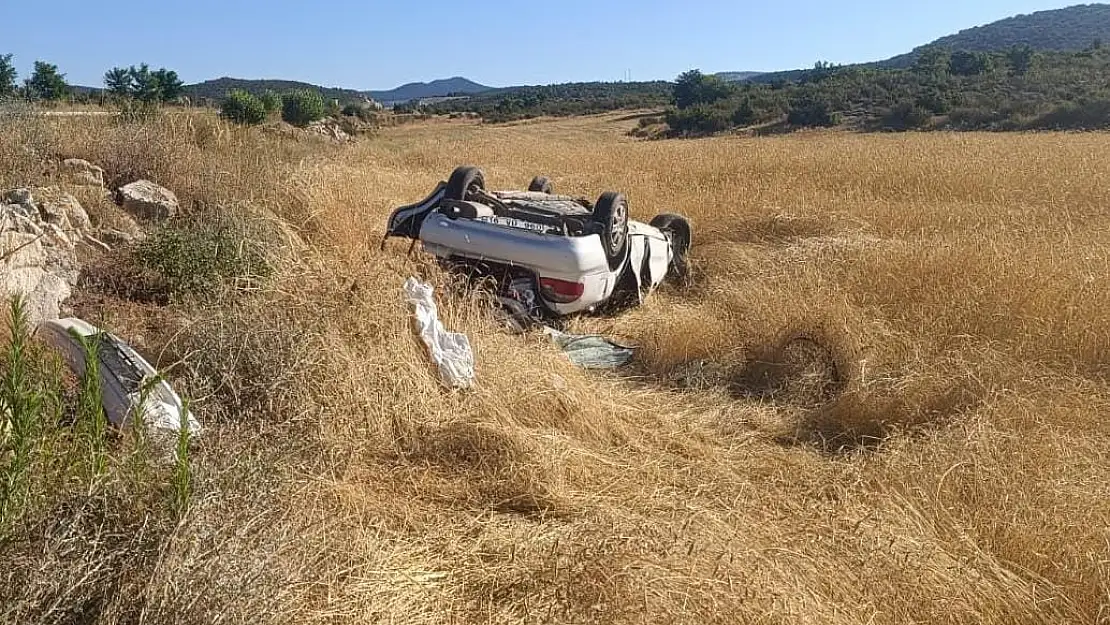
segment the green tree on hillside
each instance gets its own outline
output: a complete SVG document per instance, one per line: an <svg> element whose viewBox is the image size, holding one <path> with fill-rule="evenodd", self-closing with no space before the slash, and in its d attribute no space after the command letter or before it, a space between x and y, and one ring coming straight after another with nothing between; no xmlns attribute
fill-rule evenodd
<svg viewBox="0 0 1110 625"><path fill-rule="evenodd" d="M705 75L699 70L693 69L678 76L673 88L674 103L677 108L683 109L702 104L710 104L728 97L733 92L730 86L718 77Z"/></svg>
<svg viewBox="0 0 1110 625"><path fill-rule="evenodd" d="M69 92L69 88L65 80L65 75L58 72L56 65L37 60L34 65L34 70L31 77L24 82L28 94L31 98L52 101L63 99Z"/></svg>
<svg viewBox="0 0 1110 625"><path fill-rule="evenodd" d="M947 49L935 46L931 46L923 50L915 61L912 69L914 73L929 76L938 76L947 73L949 69L951 54Z"/></svg>
<svg viewBox="0 0 1110 625"><path fill-rule="evenodd" d="M1012 47L1007 53L1006 56L1010 66L1010 74L1017 76L1024 76L1032 68L1035 58L1035 53L1032 47L1025 45Z"/></svg>
<svg viewBox="0 0 1110 625"><path fill-rule="evenodd" d="M130 97L133 89L133 81L130 73L127 68L119 67L115 67L104 74L104 82L106 90L109 94L118 98Z"/></svg>
<svg viewBox="0 0 1110 625"><path fill-rule="evenodd" d="M992 68L992 58L988 53L963 51L961 50L953 53L950 58L949 63L949 70L951 74L959 76L975 76L990 72Z"/></svg>
<svg viewBox="0 0 1110 625"><path fill-rule="evenodd" d="M12 62L13 54L0 55L0 98L10 97L15 94L17 89L16 82L18 75Z"/></svg>

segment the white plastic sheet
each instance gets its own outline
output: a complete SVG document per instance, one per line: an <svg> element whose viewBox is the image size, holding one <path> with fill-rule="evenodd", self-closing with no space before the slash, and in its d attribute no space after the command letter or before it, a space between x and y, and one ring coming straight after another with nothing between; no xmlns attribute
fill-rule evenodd
<svg viewBox="0 0 1110 625"><path fill-rule="evenodd" d="M470 388L475 381L474 356L468 337L464 334L447 332L438 316L438 311L434 298L434 287L411 276L403 286L408 302L414 306L417 329L438 369L441 382L451 388Z"/></svg>

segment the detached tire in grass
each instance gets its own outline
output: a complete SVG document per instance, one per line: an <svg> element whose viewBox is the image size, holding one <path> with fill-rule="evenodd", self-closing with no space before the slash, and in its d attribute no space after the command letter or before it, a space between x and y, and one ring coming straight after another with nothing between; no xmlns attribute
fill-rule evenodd
<svg viewBox="0 0 1110 625"><path fill-rule="evenodd" d="M598 229L601 238L604 251L610 268L616 270L623 261L628 249L628 228L629 212L627 199L623 194L615 192L606 192L600 197L593 210L592 220Z"/></svg>
<svg viewBox="0 0 1110 625"><path fill-rule="evenodd" d="M472 192L476 190L484 190L485 186L484 175L481 169L471 166L461 166L454 170L447 184L446 194L446 198L451 200L464 201L468 200Z"/></svg>

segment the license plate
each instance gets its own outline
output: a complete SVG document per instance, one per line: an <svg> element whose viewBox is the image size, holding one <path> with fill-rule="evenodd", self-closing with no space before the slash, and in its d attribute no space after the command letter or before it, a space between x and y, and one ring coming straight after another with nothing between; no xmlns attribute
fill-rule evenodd
<svg viewBox="0 0 1110 625"><path fill-rule="evenodd" d="M501 217L495 216L493 217L480 217L476 220L502 226L532 231L540 233L549 233L550 227L545 225L507 217Z"/></svg>

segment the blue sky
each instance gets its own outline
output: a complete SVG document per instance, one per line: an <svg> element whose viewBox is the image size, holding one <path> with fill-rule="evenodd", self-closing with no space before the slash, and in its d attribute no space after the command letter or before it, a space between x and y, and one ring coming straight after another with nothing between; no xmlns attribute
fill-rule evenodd
<svg viewBox="0 0 1110 625"><path fill-rule="evenodd" d="M893 56L952 32L1016 14L1074 5L1080 0L934 0L904 4L895 0L794 0L790 2L751 2L720 0L501 0L423 0L295 2L287 0L96 0L0 0L0 54L13 53L22 78L37 58L56 63L72 84L99 86L107 68L144 62L176 70L187 83L219 77L279 78L360 89L388 89L403 83L461 75L491 86L596 80L669 79L690 67L707 71L796 69L821 60L843 63L876 60Z"/></svg>

